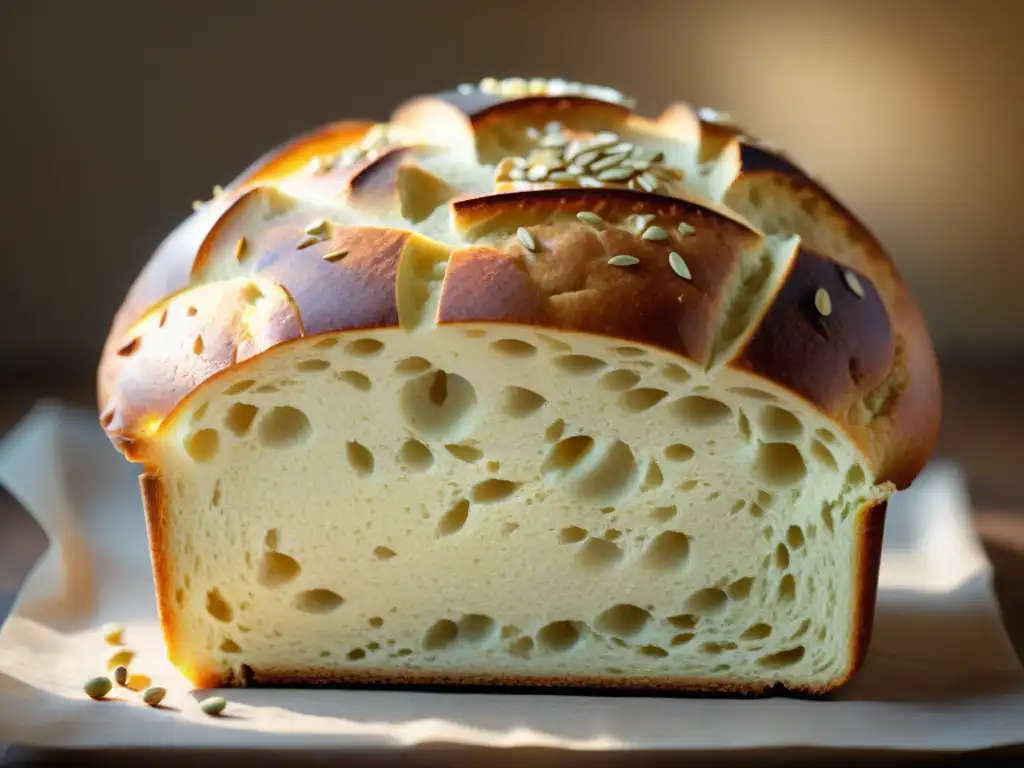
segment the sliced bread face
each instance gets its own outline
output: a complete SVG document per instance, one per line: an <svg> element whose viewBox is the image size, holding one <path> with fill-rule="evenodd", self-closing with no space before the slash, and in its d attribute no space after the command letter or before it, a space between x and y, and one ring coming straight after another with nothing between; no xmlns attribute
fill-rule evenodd
<svg viewBox="0 0 1024 768"><path fill-rule="evenodd" d="M822 693L846 681L862 660L870 632L886 498L912 480L934 444L939 402L934 356L914 305L883 251L836 201L779 155L766 176L763 149L679 104L655 122L637 116L610 90L512 80L410 101L384 126L339 122L267 156L175 232L133 286L111 332L100 371L101 422L117 447L139 463L161 619L171 659L197 684L384 683L536 685L759 692L772 686Z"/></svg>
<svg viewBox="0 0 1024 768"><path fill-rule="evenodd" d="M421 337L398 330L298 341L242 366L191 396L168 424L154 460L160 471L149 505L173 659L204 682L241 681L245 664L253 681L485 682L757 689L777 683L806 690L825 690L849 674L857 654L856 623L866 609L874 574L865 568L880 540L870 530L885 496L872 487L860 454L830 421L784 390L754 376L726 371L715 377L660 350L590 336L490 325L444 327Z"/></svg>

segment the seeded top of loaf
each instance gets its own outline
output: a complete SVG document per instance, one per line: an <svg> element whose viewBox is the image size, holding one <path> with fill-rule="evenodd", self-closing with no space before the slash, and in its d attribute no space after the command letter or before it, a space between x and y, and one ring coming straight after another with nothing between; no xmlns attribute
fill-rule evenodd
<svg viewBox="0 0 1024 768"><path fill-rule="evenodd" d="M781 152L746 134L724 114L676 103L655 119L638 116L631 101L612 89L558 80L489 79L436 95L414 98L396 109L388 123L337 122L303 135L266 155L203 203L162 243L131 288L113 324L98 371L102 427L129 458L146 461L146 444L183 399L214 376L297 338L337 331L399 327L416 334L449 323L515 323L609 337L670 350L709 369L734 366L788 389L826 414L860 447L878 482L908 485L930 454L938 434L940 403L938 371L926 328L904 283L873 235L817 181Z"/></svg>

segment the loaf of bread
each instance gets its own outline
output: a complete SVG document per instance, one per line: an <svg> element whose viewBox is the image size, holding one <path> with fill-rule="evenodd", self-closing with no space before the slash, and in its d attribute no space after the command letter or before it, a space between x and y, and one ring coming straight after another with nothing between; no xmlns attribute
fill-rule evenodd
<svg viewBox="0 0 1024 768"><path fill-rule="evenodd" d="M656 119L641 117L618 91L561 80L489 80L402 104L386 124L344 122L328 125L273 151L204 203L164 241L132 287L114 322L99 370L100 422L118 450L139 464L160 616L170 658L196 685L350 683L590 687L757 693L775 687L821 694L845 682L861 663L869 641L887 497L913 480L933 448L939 427L940 381L928 333L904 283L871 233L814 179L780 152L745 135L723 115L677 103Z"/></svg>

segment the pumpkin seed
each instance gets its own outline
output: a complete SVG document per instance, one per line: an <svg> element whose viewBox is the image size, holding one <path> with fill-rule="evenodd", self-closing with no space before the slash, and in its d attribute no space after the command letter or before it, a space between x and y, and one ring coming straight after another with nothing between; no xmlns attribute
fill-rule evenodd
<svg viewBox="0 0 1024 768"><path fill-rule="evenodd" d="M610 154L606 155L599 160L591 163L589 167L590 172L601 171L619 165L628 155L624 153Z"/></svg>
<svg viewBox="0 0 1024 768"><path fill-rule="evenodd" d="M649 193L654 192L658 186L657 178L649 173L645 172L640 175L636 180L638 185L645 191Z"/></svg>
<svg viewBox="0 0 1024 768"><path fill-rule="evenodd" d="M631 255L625 254L620 254L614 256L607 261L609 265L621 267L634 265L638 263L639 259Z"/></svg>
<svg viewBox="0 0 1024 768"><path fill-rule="evenodd" d="M844 270L843 276L846 284L850 291L860 298L865 298L865 292L863 286L855 273L849 270Z"/></svg>
<svg viewBox="0 0 1024 768"><path fill-rule="evenodd" d="M535 182L543 180L548 175L549 170L545 164L538 164L531 167L527 172L526 176L528 180Z"/></svg>
<svg viewBox="0 0 1024 768"><path fill-rule="evenodd" d="M247 239L243 236L236 241L234 249L234 256L237 261L242 261L245 256L247 248Z"/></svg>
<svg viewBox="0 0 1024 768"><path fill-rule="evenodd" d="M694 227L686 222L680 222L677 226L677 230L681 236L688 236L694 234L696 230Z"/></svg>
<svg viewBox="0 0 1024 768"><path fill-rule="evenodd" d="M312 235L307 235L300 239L296 245L296 250L301 250L314 244L320 242L320 238L316 236Z"/></svg>
<svg viewBox="0 0 1024 768"><path fill-rule="evenodd" d="M585 168L591 163L597 160L601 156L601 152L598 150L589 150L580 153L573 157L572 162L574 165Z"/></svg>
<svg viewBox="0 0 1024 768"><path fill-rule="evenodd" d="M561 183L576 183L576 177L572 174L562 171L558 171L549 174L547 180L552 182Z"/></svg>
<svg viewBox="0 0 1024 768"><path fill-rule="evenodd" d="M528 250L532 252L536 252L536 243L532 235L523 227L519 227L517 230L517 237L523 246Z"/></svg>
<svg viewBox="0 0 1024 768"><path fill-rule="evenodd" d="M322 256L323 260L332 263L336 262L345 257L349 252L345 249L336 249L326 253Z"/></svg>
<svg viewBox="0 0 1024 768"><path fill-rule="evenodd" d="M112 684L109 678L105 677L96 677L89 680L83 685L83 689L87 696L93 699L100 699L105 697L112 689Z"/></svg>
<svg viewBox="0 0 1024 768"><path fill-rule="evenodd" d="M215 696L203 700L200 704L201 711L210 716L219 716L225 709L227 705L226 698Z"/></svg>
<svg viewBox="0 0 1024 768"><path fill-rule="evenodd" d="M613 167L602 171L597 176L598 181L622 181L627 179L635 172L631 168Z"/></svg>
<svg viewBox="0 0 1024 768"><path fill-rule="evenodd" d="M589 211L581 211L576 214L576 218L580 221L596 228L601 228L604 224L604 220L598 215Z"/></svg>
<svg viewBox="0 0 1024 768"><path fill-rule="evenodd" d="M678 276L684 279L691 280L691 275L690 270L681 255L674 251L669 254L669 262L672 269Z"/></svg>
<svg viewBox="0 0 1024 768"><path fill-rule="evenodd" d="M129 667L135 656L135 652L130 650L125 649L114 653L109 657L106 663L107 669L112 670L120 666Z"/></svg>
<svg viewBox="0 0 1024 768"><path fill-rule="evenodd" d="M327 224L326 220L322 218L318 218L309 223L305 228L306 234L313 235L323 234L327 228Z"/></svg>
<svg viewBox="0 0 1024 768"><path fill-rule="evenodd" d="M117 666L114 671L114 681L120 686L125 686L128 679L128 669L124 666Z"/></svg>
<svg viewBox="0 0 1024 768"><path fill-rule="evenodd" d="M814 297L814 304L819 313L824 317L826 317L830 315L832 311L832 304L830 296L827 290L823 288L818 288Z"/></svg>
<svg viewBox="0 0 1024 768"><path fill-rule="evenodd" d="M142 701L149 706L154 707L158 706L163 700L165 697L167 692L165 688L159 687L149 687L142 692L141 697Z"/></svg>
<svg viewBox="0 0 1024 768"><path fill-rule="evenodd" d="M646 228L641 236L643 240L654 241L658 241L667 240L669 236L665 230L659 226L650 226Z"/></svg>

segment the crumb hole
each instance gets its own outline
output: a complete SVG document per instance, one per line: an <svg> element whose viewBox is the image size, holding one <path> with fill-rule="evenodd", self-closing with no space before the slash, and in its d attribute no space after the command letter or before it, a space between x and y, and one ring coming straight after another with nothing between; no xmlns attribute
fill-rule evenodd
<svg viewBox="0 0 1024 768"><path fill-rule="evenodd" d="M445 446L446 450L454 457L459 460L468 463L474 463L483 458L483 452L476 448L468 445L460 444L450 444Z"/></svg>
<svg viewBox="0 0 1024 768"><path fill-rule="evenodd" d="M643 564L648 568L658 570L678 569L686 565L689 554L689 539L685 534L675 531L664 531L655 536L645 550L643 556Z"/></svg>
<svg viewBox="0 0 1024 768"><path fill-rule="evenodd" d="M694 449L689 446L682 444L674 444L667 447L664 452L667 458L673 461L682 462L688 461L694 457L695 453Z"/></svg>
<svg viewBox="0 0 1024 768"><path fill-rule="evenodd" d="M186 438L184 447L187 454L196 462L203 463L210 461L215 457L219 449L219 434L216 429L206 428L194 432Z"/></svg>
<svg viewBox="0 0 1024 768"><path fill-rule="evenodd" d="M467 521L469 509L469 501L465 499L461 499L454 504L441 518L438 523L437 530L437 536L446 536L454 534L461 530Z"/></svg>
<svg viewBox="0 0 1024 768"><path fill-rule="evenodd" d="M201 335L195 337L193 345L193 353L198 356L202 354L205 348L204 340Z"/></svg>
<svg viewBox="0 0 1024 768"><path fill-rule="evenodd" d="M508 338L497 340L490 344L491 350L497 354L503 356L517 358L523 358L532 356L537 353L537 348L531 344L521 340Z"/></svg>
<svg viewBox="0 0 1024 768"><path fill-rule="evenodd" d="M805 543L804 533L800 527L792 524L788 529L786 535L787 541L790 547L796 549L802 548Z"/></svg>
<svg viewBox="0 0 1024 768"><path fill-rule="evenodd" d="M394 368L395 373L401 375L408 375L419 374L428 371L432 366L431 362L424 358L417 356L412 356L401 360L397 362Z"/></svg>
<svg viewBox="0 0 1024 768"><path fill-rule="evenodd" d="M667 506L663 507L656 507L650 514L650 518L658 523L664 523L669 521L676 515L677 511L676 506Z"/></svg>
<svg viewBox="0 0 1024 768"><path fill-rule="evenodd" d="M384 622L383 618L379 617L371 617L368 621L369 626L378 629L382 627Z"/></svg>
<svg viewBox="0 0 1024 768"><path fill-rule="evenodd" d="M295 609L305 613L316 614L321 614L333 611L343 604L344 600L341 596L329 589L319 588L299 592L292 601Z"/></svg>
<svg viewBox="0 0 1024 768"><path fill-rule="evenodd" d="M697 625L699 618L698 616L691 614L681 614L679 615L671 616L667 618L668 623L673 627L679 629L694 629Z"/></svg>
<svg viewBox="0 0 1024 768"><path fill-rule="evenodd" d="M229 638L223 640L220 645L220 651L226 653L236 654L241 652L241 647L236 642Z"/></svg>
<svg viewBox="0 0 1024 768"><path fill-rule="evenodd" d="M668 363L662 367L662 375L668 380L675 383L682 384L688 382L691 378L690 373L680 365L672 363Z"/></svg>
<svg viewBox="0 0 1024 768"><path fill-rule="evenodd" d="M730 392L748 398L756 400L773 401L777 400L776 396L767 392L753 388L745 387L736 387L728 389Z"/></svg>
<svg viewBox="0 0 1024 768"><path fill-rule="evenodd" d="M529 658L534 648L534 640L530 637L520 637L509 644L508 648L510 655L519 658Z"/></svg>
<svg viewBox="0 0 1024 768"><path fill-rule="evenodd" d="M522 387L510 386L503 390L502 410L508 415L514 418L523 418L533 415L546 403L546 399L538 393Z"/></svg>
<svg viewBox="0 0 1024 768"><path fill-rule="evenodd" d="M238 437L242 437L247 434L258 412L258 407L245 403L234 403L229 408L226 414L225 421L225 427L231 432Z"/></svg>
<svg viewBox="0 0 1024 768"><path fill-rule="evenodd" d="M623 555L621 548L612 542L602 539L590 538L583 543L576 554L576 558L580 565L586 568L603 569L612 567L622 559Z"/></svg>
<svg viewBox="0 0 1024 768"><path fill-rule="evenodd" d="M542 467L542 472L562 474L568 473L588 455L594 446L594 439L585 435L579 435L559 441L550 452Z"/></svg>
<svg viewBox="0 0 1024 768"><path fill-rule="evenodd" d="M260 420L257 431L260 442L267 447L278 448L290 448L298 445L307 440L312 430L309 418L299 409L289 406L279 406L271 409Z"/></svg>
<svg viewBox="0 0 1024 768"><path fill-rule="evenodd" d="M696 395L692 395L680 399L671 404L671 410L674 415L685 423L698 427L710 427L722 422L730 416L731 410L727 405L717 400Z"/></svg>
<svg viewBox="0 0 1024 768"><path fill-rule="evenodd" d="M410 472L420 473L428 471L432 466L434 462L433 454L429 448L420 441L409 439L404 442L398 453L398 462L403 469Z"/></svg>
<svg viewBox="0 0 1024 768"><path fill-rule="evenodd" d="M758 665L762 667L778 669L794 665L801 661L805 653L805 649L802 645L797 647L764 656L758 660Z"/></svg>
<svg viewBox="0 0 1024 768"><path fill-rule="evenodd" d="M624 369L619 369L603 374L599 381L599 387L606 390L613 391L621 391L628 390L636 386L640 380L640 376L632 371Z"/></svg>
<svg viewBox="0 0 1024 768"><path fill-rule="evenodd" d="M326 360L317 358L300 361L296 366L296 371L303 373L318 372L330 368L330 363Z"/></svg>
<svg viewBox="0 0 1024 768"><path fill-rule="evenodd" d="M476 393L469 381L458 375L438 370L412 379L402 387L400 398L401 409L410 426L430 438L440 440L461 437L470 431L477 403Z"/></svg>
<svg viewBox="0 0 1024 768"><path fill-rule="evenodd" d="M564 420L560 419L548 426L545 432L545 440L548 442L555 442L559 440L564 432L565 428L565 424Z"/></svg>
<svg viewBox="0 0 1024 768"><path fill-rule="evenodd" d="M540 647L544 650L558 652L565 652L574 647L580 641L580 631L576 622L568 621L557 621L546 625L537 633L537 640Z"/></svg>
<svg viewBox="0 0 1024 768"><path fill-rule="evenodd" d="M514 494L523 484L516 482L494 478L475 484L471 490L471 500L477 503L490 503L503 501Z"/></svg>
<svg viewBox="0 0 1024 768"><path fill-rule="evenodd" d="M346 354L357 357L372 357L379 354L383 350L384 345L381 341L370 338L354 340L345 346L344 350Z"/></svg>
<svg viewBox="0 0 1024 768"><path fill-rule="evenodd" d="M371 380L364 374L360 372L352 370L346 370L336 374L336 378L341 382L350 386L360 391L369 391L372 386Z"/></svg>
<svg viewBox="0 0 1024 768"><path fill-rule="evenodd" d="M738 417L738 428L740 435L744 441L749 442L752 436L751 426L748 418L744 412L740 410Z"/></svg>
<svg viewBox="0 0 1024 768"><path fill-rule="evenodd" d="M780 542L776 548L774 556L775 567L781 570L784 570L788 568L790 564L790 556L789 551L785 544Z"/></svg>
<svg viewBox="0 0 1024 768"><path fill-rule="evenodd" d="M218 621L224 623L228 623L232 620L233 612L231 607L221 594L217 588L207 591L206 602L206 610L209 615Z"/></svg>
<svg viewBox="0 0 1024 768"><path fill-rule="evenodd" d="M581 376L586 376L593 375L606 366L604 361L593 357L584 355L573 354L558 357L553 360L553 364L563 371L572 375Z"/></svg>
<svg viewBox="0 0 1024 768"><path fill-rule="evenodd" d="M643 490L651 490L660 487L664 481L664 476L657 461L652 459L650 462L642 484Z"/></svg>
<svg viewBox="0 0 1024 768"><path fill-rule="evenodd" d="M759 446L754 463L754 474L759 481L771 486L782 487L793 485L802 479L806 473L806 466L802 456L796 446L789 443L764 443Z"/></svg>
<svg viewBox="0 0 1024 768"><path fill-rule="evenodd" d="M261 558L257 580L260 585L270 588L276 588L294 580L301 573L301 567L297 560L285 554L274 551L266 551Z"/></svg>
<svg viewBox="0 0 1024 768"><path fill-rule="evenodd" d="M792 602L796 596L796 581L792 574L786 574L779 583L779 599L788 602Z"/></svg>
<svg viewBox="0 0 1024 768"><path fill-rule="evenodd" d="M352 650L347 653L346 658L351 661L358 661L364 659L366 655L365 649L357 648Z"/></svg>
<svg viewBox="0 0 1024 768"><path fill-rule="evenodd" d="M585 529L575 526L560 529L558 536L558 540L560 544L568 544L580 542L587 538L588 534Z"/></svg>
<svg viewBox="0 0 1024 768"><path fill-rule="evenodd" d="M373 473L375 464L374 456L370 450L358 442L352 441L346 443L346 457L350 465L357 474L365 476Z"/></svg>
<svg viewBox="0 0 1024 768"><path fill-rule="evenodd" d="M424 636L422 643L423 649L428 651L445 649L451 647L456 642L459 632L457 625L451 620L444 619L436 622L428 629Z"/></svg>
<svg viewBox="0 0 1024 768"><path fill-rule="evenodd" d="M396 556L396 552L391 548L384 546L377 546L373 551L374 557L378 560L388 560L393 558Z"/></svg>
<svg viewBox="0 0 1024 768"><path fill-rule="evenodd" d="M770 441L787 442L799 439L803 431L803 426L797 417L789 411L773 405L769 405L762 408L759 415L759 428L762 434Z"/></svg>
<svg viewBox="0 0 1024 768"><path fill-rule="evenodd" d="M729 599L727 594L723 590L716 588L706 588L697 591L690 595L686 602L686 608L691 612L698 615L709 615L714 614L722 610L726 605Z"/></svg>
<svg viewBox="0 0 1024 768"><path fill-rule="evenodd" d="M337 337L328 337L318 341L313 345L313 349L319 350L323 350L332 348L338 344L339 340Z"/></svg>
<svg viewBox="0 0 1024 768"><path fill-rule="evenodd" d="M637 606L629 604L620 604L606 610L597 616L595 620L595 628L599 632L620 637L630 637L638 634L643 631L651 617L647 611Z"/></svg>
<svg viewBox="0 0 1024 768"><path fill-rule="evenodd" d="M494 620L490 616L479 614L469 614L461 617L457 627L459 636L471 643L480 643L486 641L494 634L496 627Z"/></svg>
<svg viewBox="0 0 1024 768"><path fill-rule="evenodd" d="M736 600L742 600L747 598L751 591L754 581L752 577L743 577L731 583L727 588L727 593L730 598Z"/></svg>
<svg viewBox="0 0 1024 768"><path fill-rule="evenodd" d="M772 626L764 623L757 623L747 628L740 636L740 640L746 642L766 639L772 632Z"/></svg>
<svg viewBox="0 0 1024 768"><path fill-rule="evenodd" d="M847 473L846 480L847 484L853 486L857 486L862 484L867 480L863 468L859 465L855 464L850 467Z"/></svg>
<svg viewBox="0 0 1024 768"><path fill-rule="evenodd" d="M669 394L664 390L653 388L643 388L639 389L633 389L625 393L621 399L621 407L628 412L637 413L645 411L655 406Z"/></svg>
<svg viewBox="0 0 1024 768"><path fill-rule="evenodd" d="M684 645L690 642L695 637L694 633L681 633L674 636L671 641L671 645L674 646Z"/></svg>
<svg viewBox="0 0 1024 768"><path fill-rule="evenodd" d="M665 649L655 645L646 645L638 649L638 653L642 655L654 658L663 658L669 655Z"/></svg>

